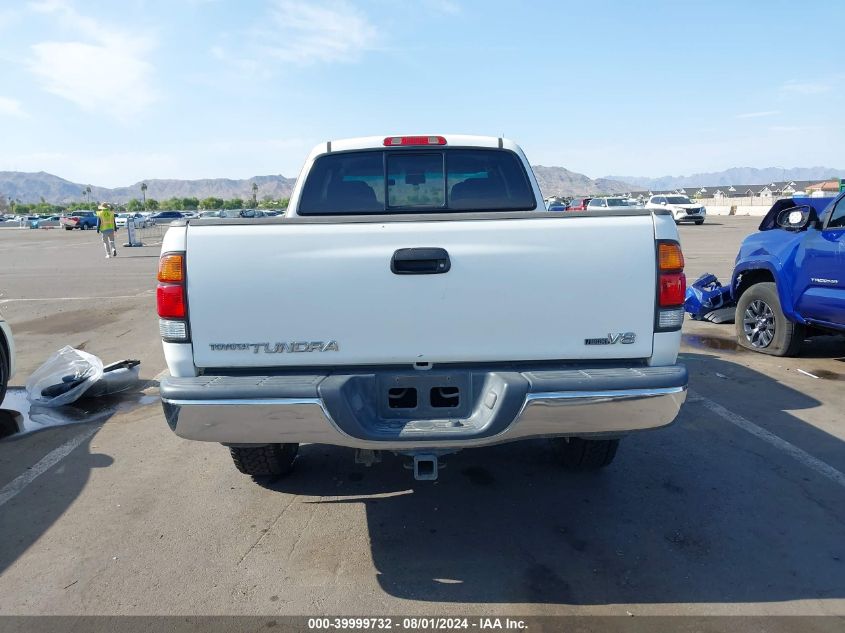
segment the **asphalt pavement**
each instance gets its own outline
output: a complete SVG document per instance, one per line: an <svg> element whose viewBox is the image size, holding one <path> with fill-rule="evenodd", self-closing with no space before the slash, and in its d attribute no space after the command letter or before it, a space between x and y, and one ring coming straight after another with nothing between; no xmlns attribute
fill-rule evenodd
<svg viewBox="0 0 845 633"><path fill-rule="evenodd" d="M224 447L182 440L170 432L155 401L156 378L164 368L153 301L158 247L122 248L117 258L106 260L96 232L0 230L0 310L15 330L19 368L12 385L18 387L49 354L68 343L109 360L140 358L147 397L135 396L103 405L97 420L0 440L0 614L378 614L845 615L845 395L845 337L812 340L799 358L773 358L736 349L732 326L686 322L682 355L691 372L690 396L677 423L667 428L624 438L615 463L599 474L568 474L556 465L548 442L540 440L466 451L450 457L437 482L415 482L398 458L388 455L372 468L354 464L351 450L315 445L302 447L295 472L287 479L259 484L237 473ZM728 279L740 240L755 229L760 218L711 217L705 225L680 227L690 280L707 271Z"/></svg>

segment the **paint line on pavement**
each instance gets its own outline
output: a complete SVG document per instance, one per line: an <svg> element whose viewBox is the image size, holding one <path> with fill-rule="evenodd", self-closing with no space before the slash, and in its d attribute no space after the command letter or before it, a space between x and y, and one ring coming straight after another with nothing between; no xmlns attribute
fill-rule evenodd
<svg viewBox="0 0 845 633"><path fill-rule="evenodd" d="M133 299L152 294L152 290L146 290L142 292L132 295L103 296L95 297L59 297L45 298L41 297L37 298L26 298L0 299L0 304L4 304L20 302L41 302L64 301L96 301L122 299Z"/></svg>
<svg viewBox="0 0 845 633"><path fill-rule="evenodd" d="M0 506L2 506L20 493L32 482L67 456L81 444L93 435L100 429L102 425L94 425L66 442L50 452L32 467L5 486L0 491Z"/></svg>
<svg viewBox="0 0 845 633"><path fill-rule="evenodd" d="M710 399L690 391L694 399L689 399L701 404L712 412L743 430L753 435L759 439L784 452L800 463L841 486L845 488L845 474L821 460L752 422L744 417L729 410Z"/></svg>

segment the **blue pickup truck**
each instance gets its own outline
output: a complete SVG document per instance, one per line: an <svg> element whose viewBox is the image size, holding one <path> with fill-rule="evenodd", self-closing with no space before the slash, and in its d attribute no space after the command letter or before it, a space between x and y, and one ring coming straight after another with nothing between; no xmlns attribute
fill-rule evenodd
<svg viewBox="0 0 845 633"><path fill-rule="evenodd" d="M75 211L61 218L60 225L66 230L81 229L79 230L95 229L97 226L97 217L95 211L84 210L79 211Z"/></svg>
<svg viewBox="0 0 845 633"><path fill-rule="evenodd" d="M805 337L817 334L845 332L845 192L834 198L796 198L776 202L761 224L758 231L744 239L737 256L731 284L731 294L737 305L735 321L738 344L748 349L777 356L792 356L797 354Z"/></svg>

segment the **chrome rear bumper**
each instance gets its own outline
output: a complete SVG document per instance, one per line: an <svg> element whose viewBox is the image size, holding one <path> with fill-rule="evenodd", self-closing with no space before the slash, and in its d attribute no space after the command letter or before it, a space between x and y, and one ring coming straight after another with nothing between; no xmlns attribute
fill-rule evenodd
<svg viewBox="0 0 845 633"><path fill-rule="evenodd" d="M407 450L422 448L454 449L488 445L535 437L614 435L662 427L674 421L686 397L687 373L683 364L670 367L569 368L514 372L510 371L457 370L472 376L466 396L473 401L461 417L401 417L391 410L380 410L372 400L378 397L381 377L374 373L264 376L204 376L196 378L165 378L161 385L162 401L167 421L177 435L190 439L230 444L319 443L368 449ZM452 373L427 374L426 385ZM415 372L402 371L409 381Z"/></svg>

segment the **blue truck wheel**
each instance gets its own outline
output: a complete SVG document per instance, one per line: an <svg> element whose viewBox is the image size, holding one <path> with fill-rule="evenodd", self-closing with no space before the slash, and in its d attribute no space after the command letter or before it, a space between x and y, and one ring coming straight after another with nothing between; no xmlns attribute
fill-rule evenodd
<svg viewBox="0 0 845 633"><path fill-rule="evenodd" d="M797 356L803 342L805 331L804 326L788 320L782 310L776 286L773 282L761 282L751 286L742 294L737 303L735 322L737 341L740 346L753 351L776 356Z"/></svg>

